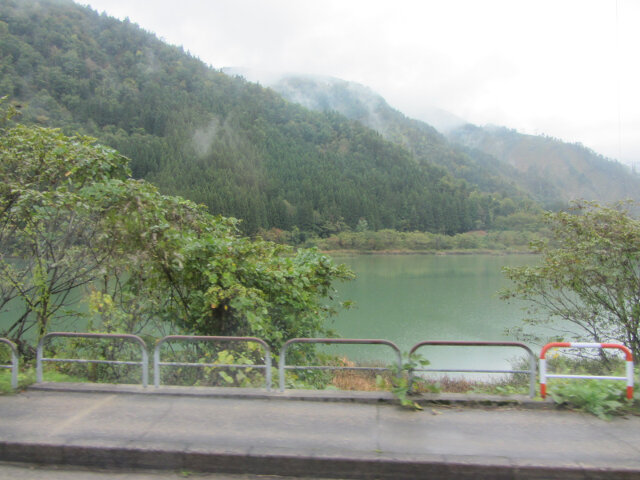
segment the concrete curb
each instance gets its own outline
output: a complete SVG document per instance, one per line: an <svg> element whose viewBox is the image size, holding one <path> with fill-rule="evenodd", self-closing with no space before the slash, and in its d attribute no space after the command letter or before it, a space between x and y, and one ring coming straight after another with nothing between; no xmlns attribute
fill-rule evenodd
<svg viewBox="0 0 640 480"><path fill-rule="evenodd" d="M0 461L118 470L125 469L233 473L303 477L383 479L473 479L640 478L639 445L640 419L606 422L583 415L557 411L527 411L529 405L546 404L521 398L448 395L425 396L425 412L407 412L393 406L395 401L387 392L289 391L283 393L249 390L178 387L144 388L138 385L40 384L19 395L1 398L3 419L0 423Z"/></svg>
<svg viewBox="0 0 640 480"><path fill-rule="evenodd" d="M29 386L28 390L87 393L110 393L145 395L166 395L246 399L360 403L369 404L398 404L397 399L389 392L342 391L336 390L286 390L282 392L248 388L199 387L165 386L156 387L150 386L145 388L139 385L83 383L63 383L46 382ZM497 395L465 394L445 393L441 394L423 394L412 396L411 399L422 406L464 406L490 408L495 407L513 407L529 409L544 409L555 408L552 400L531 399L524 395L501 396Z"/></svg>
<svg viewBox="0 0 640 480"><path fill-rule="evenodd" d="M323 455L286 455L270 452L219 452L156 450L138 448L100 447L0 442L0 461L18 462L47 465L69 465L83 467L97 467L110 470L131 469L176 470L213 473L275 475L283 476L366 479L396 479L400 480L427 479L517 479L521 480L536 479L635 479L640 478L638 470L619 468L603 468L572 464L534 465L527 461L495 458L489 461L474 457L433 455L420 457L386 458L368 455L346 457Z"/></svg>

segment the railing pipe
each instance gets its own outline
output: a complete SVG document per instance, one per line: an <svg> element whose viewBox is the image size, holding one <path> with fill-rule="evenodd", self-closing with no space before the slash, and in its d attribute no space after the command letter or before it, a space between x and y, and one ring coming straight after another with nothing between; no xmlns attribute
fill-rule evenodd
<svg viewBox="0 0 640 480"><path fill-rule="evenodd" d="M470 347L474 346L485 347L514 347L523 349L528 353L529 359L529 370L499 370L495 369L491 370L485 369L436 369L414 368L410 374L410 384L413 377L413 371L430 372L486 373L525 373L529 374L529 394L532 399L535 395L536 357L532 350L525 344L518 342L501 342L479 341L424 341L418 343L412 347L409 354L409 358L420 348L424 346L459 346Z"/></svg>
<svg viewBox="0 0 640 480"><path fill-rule="evenodd" d="M51 332L42 337L37 346L36 371L36 383L42 383L43 379L43 370L42 363L46 361L51 362L80 363L126 364L127 365L140 365L142 368L142 381L143 387L147 387L148 383L148 355L145 343L143 339L136 335L130 334L87 333L66 332ZM84 338L97 339L101 338L108 339L114 339L118 338L132 341L140 345L142 360L139 362L125 361L116 361L89 359L64 359L46 358L42 355L45 342L54 337L77 338Z"/></svg>
<svg viewBox="0 0 640 480"><path fill-rule="evenodd" d="M207 367L222 368L222 367L245 368L265 368L265 386L268 392L271 390L272 379L271 370L272 364L271 351L269 345L262 339L255 337L212 336L182 335L170 335L158 340L154 349L154 383L155 387L159 387L160 381L160 366L167 366L171 365L178 366ZM233 364L224 364L172 362L160 362L160 348L162 344L170 341L187 341L196 342L200 341L213 342L231 342L235 341L246 342L252 342L260 344L264 348L265 354L265 365Z"/></svg>
<svg viewBox="0 0 640 480"><path fill-rule="evenodd" d="M312 366L286 365L286 351L289 346L294 343L311 344L360 344L383 345L389 346L396 353L398 372L402 371L402 355L396 344L388 340L376 339L346 339L324 338L295 338L287 341L282 347L280 351L279 364L279 384L280 392L284 392L285 388L285 369L305 369L312 370L316 369L337 370L389 370L389 368L361 367L320 366Z"/></svg>
<svg viewBox="0 0 640 480"><path fill-rule="evenodd" d="M546 378L553 378L584 379L612 380L626 380L627 383L626 394L627 399L633 399L634 375L634 369L633 356L631 351L626 345L611 343L594 343L572 342L552 342L543 346L540 353L540 390L542 398L546 398ZM626 366L626 377L612 376L574 375L556 374L546 374L546 352L552 348L576 348L580 349L587 348L610 349L616 349L621 350L625 354Z"/></svg>

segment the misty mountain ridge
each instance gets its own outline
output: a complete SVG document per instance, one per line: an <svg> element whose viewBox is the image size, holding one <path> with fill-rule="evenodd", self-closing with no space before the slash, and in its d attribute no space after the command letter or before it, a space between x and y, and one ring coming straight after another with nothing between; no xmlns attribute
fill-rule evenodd
<svg viewBox="0 0 640 480"><path fill-rule="evenodd" d="M274 89L283 95L287 100L313 110L327 111L332 110L354 119L363 120L366 116L375 115L376 108L391 108L384 97L367 86L328 75L318 75L299 73L284 73L271 70L262 70L240 67L225 67L220 70L231 76L238 76L245 79ZM464 119L435 106L426 106L422 108L418 119L444 134L469 122ZM352 97L347 102L345 97ZM341 88L347 92L340 92ZM363 118L356 118L360 114ZM368 121L375 125L375 121ZM315 92L311 93L312 88Z"/></svg>
<svg viewBox="0 0 640 480"><path fill-rule="evenodd" d="M640 177L634 174L628 166L607 158L580 144L563 142L562 140L544 135L523 134L505 127L492 125L480 127L469 124L452 130L448 135L449 139L474 151L479 151L492 156L512 166L524 175L531 191L541 181L552 185L562 200L566 201L578 198L610 203L631 198L635 200L640 199Z"/></svg>
<svg viewBox="0 0 640 480"><path fill-rule="evenodd" d="M462 124L452 115L441 133L426 122L408 118L388 105L384 98L365 86L334 78L302 75L284 77L270 85L288 100L318 111L334 110L377 131L387 139L408 149L420 160L442 166L455 176L461 177L487 191L499 189L510 195L514 194L513 186L527 192L544 205L552 205L580 198L609 203L630 198L640 200L640 178L632 173L629 168L580 145L568 143L543 135L538 136L522 134L506 127L490 125L481 127L467 123Z"/></svg>

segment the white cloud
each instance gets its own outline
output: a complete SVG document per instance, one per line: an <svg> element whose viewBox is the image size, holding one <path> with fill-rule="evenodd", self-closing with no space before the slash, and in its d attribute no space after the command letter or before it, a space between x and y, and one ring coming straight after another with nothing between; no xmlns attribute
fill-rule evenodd
<svg viewBox="0 0 640 480"><path fill-rule="evenodd" d="M87 0L93 8L121 18L127 17L171 43L178 44L216 68L232 66L263 70L329 75L366 84L408 115L417 116L429 106L440 107L477 124L501 124L529 133L544 133L571 141L579 141L601 153L628 162L636 160L640 147L636 127L640 122L640 68L636 51L640 41L640 3L633 0L398 0L188 0L178 2L163 0Z"/></svg>

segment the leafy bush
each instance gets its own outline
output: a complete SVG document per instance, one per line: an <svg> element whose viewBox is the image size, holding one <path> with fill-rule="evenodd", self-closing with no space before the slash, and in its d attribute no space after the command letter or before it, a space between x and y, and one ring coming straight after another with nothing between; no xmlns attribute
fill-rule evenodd
<svg viewBox="0 0 640 480"><path fill-rule="evenodd" d="M263 351L256 343L248 343L244 345L234 342L232 344L214 345L210 344L182 345L177 344L165 345L165 350L170 350L161 355L161 362L167 362L201 364L203 366L163 366L161 370L161 384L166 385L209 386L248 387L262 388L265 383L264 369L249 367L224 367L216 365L264 365Z"/></svg>
<svg viewBox="0 0 640 480"><path fill-rule="evenodd" d="M397 399L402 407L414 410L422 410L422 407L416 402L409 398L412 391L412 383L411 372L417 368L428 366L430 362L419 354L406 355L401 367L395 364L390 365L391 375L385 378L379 375L377 378L377 384L379 388L389 390Z"/></svg>
<svg viewBox="0 0 640 480"><path fill-rule="evenodd" d="M622 414L629 405L629 401L625 400L624 395L624 389L620 387L620 382L597 380L585 380L579 382L573 381L553 382L553 386L550 390L550 394L554 401L558 404L589 412L597 416L602 419L610 419L612 415Z"/></svg>
<svg viewBox="0 0 640 480"><path fill-rule="evenodd" d="M594 202L576 201L571 212L547 213L544 218L551 233L551 240L532 243L533 252L542 255L536 259L536 265L505 267L503 271L512 284L500 293L503 300L519 299L527 302L529 318L523 320L530 325L542 325L554 329L561 329L565 340L621 343L627 346L636 358L640 355L640 312L637 286L640 281L640 222L630 213L633 203L603 207Z"/></svg>

